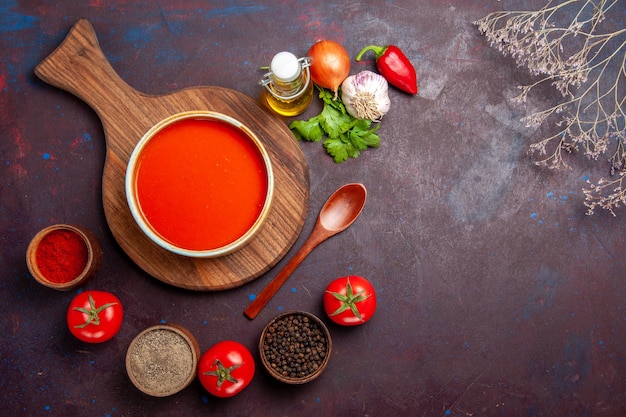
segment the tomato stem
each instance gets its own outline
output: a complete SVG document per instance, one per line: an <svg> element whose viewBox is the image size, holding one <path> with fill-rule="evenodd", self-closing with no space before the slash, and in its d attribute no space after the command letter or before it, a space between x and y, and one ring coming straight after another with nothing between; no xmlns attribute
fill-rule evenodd
<svg viewBox="0 0 626 417"><path fill-rule="evenodd" d="M356 303L360 302L368 298L371 295L363 295L365 291L363 290L355 294L353 293L353 289L350 283L350 279L347 279L346 288L346 294L344 295L337 292L326 291L331 294L338 300L342 303L340 307L334 312L330 315L332 316L340 314L348 309L350 309L355 316L361 321L363 321L361 314L356 305Z"/></svg>
<svg viewBox="0 0 626 417"><path fill-rule="evenodd" d="M213 371L209 371L202 373L205 375L209 375L217 377L217 387L220 388L222 384L226 381L236 384L239 381L231 375L232 371L238 368L242 365L241 363L233 365L227 368L223 364L219 359L215 359L214 363L217 367L217 369Z"/></svg>
<svg viewBox="0 0 626 417"><path fill-rule="evenodd" d="M99 314L106 309L113 306L117 304L116 302L108 303L96 308L94 299L91 294L88 294L90 308L75 307L74 309L83 313L87 315L85 323L78 325L74 326L74 328L83 328L91 324L96 325L100 325L100 319Z"/></svg>

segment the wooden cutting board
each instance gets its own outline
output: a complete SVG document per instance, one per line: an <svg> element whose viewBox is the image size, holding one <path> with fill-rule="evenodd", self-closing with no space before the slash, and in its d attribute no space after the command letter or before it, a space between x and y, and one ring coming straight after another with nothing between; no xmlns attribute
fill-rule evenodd
<svg viewBox="0 0 626 417"><path fill-rule="evenodd" d="M309 204L309 184L308 167L301 148L284 122L264 109L253 99L239 92L219 87L195 87L163 95L148 95L137 91L124 82L113 69L101 50L93 26L86 20L78 20L59 47L36 67L35 72L43 81L74 94L95 110L103 125L106 144L106 155L102 184L103 204L107 222L116 240L129 257L150 275L168 284L192 290L222 290L236 287L252 280L267 271L282 258L295 242L304 224ZM215 259L182 257L163 249L148 239L135 222L127 204L125 193L125 173L129 158L136 144L151 127L164 118L182 111L206 110L218 112L235 118L251 129L263 143L270 156L275 176L275 191L271 210L262 229L248 245L233 254Z"/></svg>

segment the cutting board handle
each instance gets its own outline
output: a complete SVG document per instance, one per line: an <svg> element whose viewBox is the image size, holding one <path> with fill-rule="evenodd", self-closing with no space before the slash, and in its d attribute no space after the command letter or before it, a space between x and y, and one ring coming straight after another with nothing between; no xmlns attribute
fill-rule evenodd
<svg viewBox="0 0 626 417"><path fill-rule="evenodd" d="M105 117L128 114L130 108L136 107L145 96L132 88L122 80L109 63L101 49L94 28L87 19L80 19L71 29L65 39L52 53L36 66L35 73L39 78L49 84L69 92L83 100L99 114L101 120Z"/></svg>

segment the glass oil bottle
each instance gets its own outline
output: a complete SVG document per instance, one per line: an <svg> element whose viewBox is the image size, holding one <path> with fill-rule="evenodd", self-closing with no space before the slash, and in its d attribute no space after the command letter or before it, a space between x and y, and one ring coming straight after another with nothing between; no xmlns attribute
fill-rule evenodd
<svg viewBox="0 0 626 417"><path fill-rule="evenodd" d="M289 117L298 115L302 113L307 109L311 102L313 97L313 83L311 79L309 67L311 62L309 57L302 58L298 58L293 54L289 52L280 52L273 57L268 71L259 84L264 87L261 97L262 103L271 110L280 115Z"/></svg>

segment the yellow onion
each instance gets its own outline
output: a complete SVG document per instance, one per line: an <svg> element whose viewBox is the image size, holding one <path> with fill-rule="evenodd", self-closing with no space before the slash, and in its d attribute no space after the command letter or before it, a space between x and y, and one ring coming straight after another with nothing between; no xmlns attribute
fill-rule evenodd
<svg viewBox="0 0 626 417"><path fill-rule="evenodd" d="M344 47L336 41L328 40L319 40L308 51L307 56L311 58L310 72L312 81L320 87L328 88L335 93L335 99L337 98L339 87L349 74L350 68L350 58Z"/></svg>

